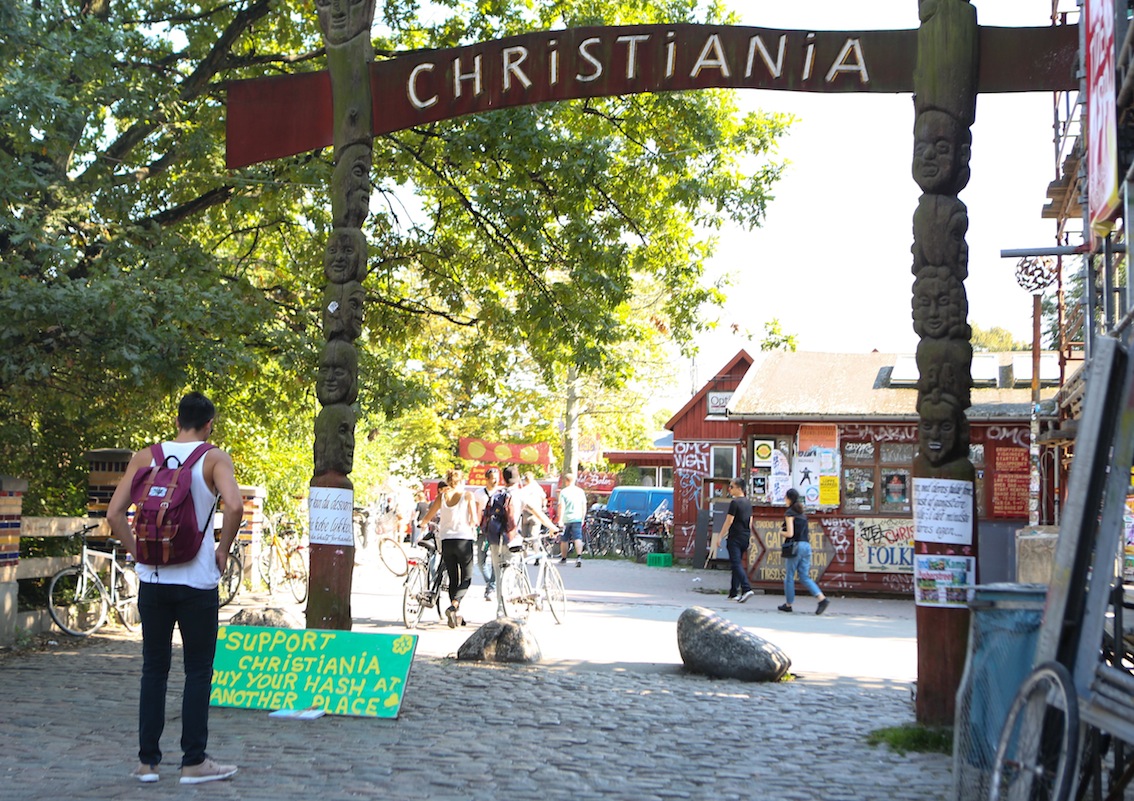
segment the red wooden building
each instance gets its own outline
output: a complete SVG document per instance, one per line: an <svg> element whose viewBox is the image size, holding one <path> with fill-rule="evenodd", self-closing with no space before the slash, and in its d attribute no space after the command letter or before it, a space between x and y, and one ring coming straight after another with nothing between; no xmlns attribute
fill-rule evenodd
<svg viewBox="0 0 1134 801"><path fill-rule="evenodd" d="M693 558L698 511L708 508L734 475L747 477L753 506L753 546L749 552L749 572L755 586L782 588L783 566L779 553L784 491L794 485L808 501L814 555L811 573L826 590L912 594L913 552L911 469L917 446L917 368L912 355L771 352L752 357L742 350L666 425L674 431L675 507L675 558ZM972 406L967 413L970 426L970 458L976 468L980 582L1013 579L1015 530L1027 525L1030 495L1031 356L1027 353L980 353L973 356ZM1051 518L1054 494L1049 465L1043 464L1039 492L1041 521ZM1059 375L1041 376L1043 408L1051 405ZM707 536L703 514L700 537Z"/></svg>

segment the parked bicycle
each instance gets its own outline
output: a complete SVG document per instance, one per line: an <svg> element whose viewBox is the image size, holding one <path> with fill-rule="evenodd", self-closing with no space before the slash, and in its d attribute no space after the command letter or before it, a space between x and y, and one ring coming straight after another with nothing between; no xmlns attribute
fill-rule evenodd
<svg viewBox="0 0 1134 801"><path fill-rule="evenodd" d="M308 570L306 560L306 549L303 533L294 522L281 519L267 527L267 533L262 542L259 563L259 568L261 579L271 594L278 587L286 584L298 604L306 601L308 593Z"/></svg>
<svg viewBox="0 0 1134 801"><path fill-rule="evenodd" d="M242 554L242 549L238 538L232 543L225 571L222 575L218 586L220 607L224 606L231 602L239 592L243 579L243 572L244 568Z"/></svg>
<svg viewBox="0 0 1134 801"><path fill-rule="evenodd" d="M633 513L610 512L602 509L592 511L588 516L586 530L589 551L596 556L630 556L635 554L634 537L636 529Z"/></svg>
<svg viewBox="0 0 1134 801"><path fill-rule="evenodd" d="M121 544L118 540L108 539L109 552L88 548L87 534L99 524L88 524L70 536L81 540L80 563L57 572L50 580L48 609L53 621L65 632L74 636L89 636L105 626L111 608L122 625L132 631L140 621L137 604L138 582L133 562L127 554L120 560L118 548Z"/></svg>
<svg viewBox="0 0 1134 801"><path fill-rule="evenodd" d="M427 552L424 560L415 556L408 559L408 565L403 595L403 620L407 628L413 629L417 627L425 610L430 607L436 607L440 619L444 617L440 600L447 595L448 585L448 574L443 568L434 536L427 536L417 544Z"/></svg>
<svg viewBox="0 0 1134 801"><path fill-rule="evenodd" d="M545 606L550 609L556 622L562 624L566 616L566 594L561 575L547 546L547 539L541 535L525 539L523 552L504 563L498 580L505 616L513 618L527 617L531 610L542 610ZM534 582L529 576L528 566L536 567Z"/></svg>

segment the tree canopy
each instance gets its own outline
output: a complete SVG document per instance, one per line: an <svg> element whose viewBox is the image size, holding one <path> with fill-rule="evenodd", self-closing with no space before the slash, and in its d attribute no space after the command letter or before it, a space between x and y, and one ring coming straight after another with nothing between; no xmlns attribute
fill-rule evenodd
<svg viewBox="0 0 1134 801"><path fill-rule="evenodd" d="M100 447L136 447L171 432L177 399L188 387L205 391L219 404L217 440L237 457L241 482L268 486L270 499L299 494L309 478L323 244L330 227L331 149L229 172L224 167L225 80L321 69L325 61L313 9L261 0L235 0L205 7L163 0L45 0L0 5L0 249L0 450L4 472L30 480L25 513L76 513L85 506L83 451ZM385 135L374 142L366 328L360 347L359 449L355 471L371 480L390 470L433 471L451 458L457 435L557 437L557 393L569 368L583 372L604 393L634 382L644 352L662 341L688 347L705 305L720 302L719 289L702 280L713 231L727 220L758 226L780 170L774 143L791 121L781 115L739 113L730 92L705 91L564 102L471 116ZM373 31L379 59L414 49L472 43L528 30L598 24L728 20L721 5L688 1L593 0L469 2L380 1Z"/></svg>

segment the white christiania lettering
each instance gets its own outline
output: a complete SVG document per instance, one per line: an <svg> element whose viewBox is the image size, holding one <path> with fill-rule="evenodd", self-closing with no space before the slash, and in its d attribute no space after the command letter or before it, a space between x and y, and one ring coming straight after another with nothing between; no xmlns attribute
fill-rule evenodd
<svg viewBox="0 0 1134 801"><path fill-rule="evenodd" d="M703 68L718 68L724 78L730 78L730 70L725 60L718 34L711 34L707 40L690 74L690 78L696 78ZM713 58L709 58L710 49L713 53Z"/></svg>
<svg viewBox="0 0 1134 801"><path fill-rule="evenodd" d="M637 64L637 46L639 42L645 42L651 39L649 35L644 34L640 35L627 35L617 37L616 41L619 43L628 43L627 56L626 79L634 79L637 75L636 62Z"/></svg>
<svg viewBox="0 0 1134 801"><path fill-rule="evenodd" d="M773 65L771 56L765 44L760 36L754 36L750 40L745 74L745 78L751 78L753 71L755 53L757 49L772 78L776 79L780 78L783 72L783 65L787 38L786 34L780 36L776 60Z"/></svg>
<svg viewBox="0 0 1134 801"><path fill-rule="evenodd" d="M462 93L461 82L465 80L473 80L474 84L474 97L479 96L482 92L481 59L481 55L479 54L474 57L474 64L472 73L461 74L461 62L460 58L454 59L453 66L453 74L454 98L460 98Z"/></svg>
<svg viewBox="0 0 1134 801"><path fill-rule="evenodd" d="M588 48L601 42L596 36L585 40L579 44L578 51L580 57L591 64L595 69L594 73L590 75L576 74L576 80L583 82L590 82L598 79L603 74L603 66L592 54L588 52Z"/></svg>
<svg viewBox="0 0 1134 801"><path fill-rule="evenodd" d="M806 49L805 61L802 80L807 81L811 76L814 64L815 52L815 33L807 33L807 39L808 43Z"/></svg>
<svg viewBox="0 0 1134 801"><path fill-rule="evenodd" d="M830 83L837 74L845 72L849 73L858 72L860 83L869 83L869 78L861 46L860 39L852 38L846 40L840 52L825 77L826 82ZM847 63L847 58L854 53L854 64Z"/></svg>
<svg viewBox="0 0 1134 801"><path fill-rule="evenodd" d="M435 105L438 101L438 97L434 95L427 99L422 100L417 93L416 85L417 79L422 72L431 72L434 68L434 64L430 63L424 63L415 66L410 75L407 82L407 94L412 105L419 110L423 110Z"/></svg>
<svg viewBox="0 0 1134 801"><path fill-rule="evenodd" d="M506 93L511 87L513 74L526 90L532 83L519 66L527 59L529 52L526 47L518 46L504 48L502 52L503 76L503 89Z"/></svg>
<svg viewBox="0 0 1134 801"><path fill-rule="evenodd" d="M673 77L675 73L676 53L676 44L673 40L675 36L675 32L671 31L666 33L668 41L666 48L666 64L665 77L669 78Z"/></svg>
<svg viewBox="0 0 1134 801"><path fill-rule="evenodd" d="M549 84L553 86L557 85L559 81L559 53L557 49L552 49L549 55ZM549 47L556 48L558 43L556 39L552 39L549 43Z"/></svg>

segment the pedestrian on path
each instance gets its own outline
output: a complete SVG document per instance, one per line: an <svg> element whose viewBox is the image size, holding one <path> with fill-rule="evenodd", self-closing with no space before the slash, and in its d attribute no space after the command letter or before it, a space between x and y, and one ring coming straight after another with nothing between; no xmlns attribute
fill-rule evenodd
<svg viewBox="0 0 1134 801"><path fill-rule="evenodd" d="M499 469L495 467L488 467L485 471L485 487L479 487L473 492L477 505L477 534L475 546L475 555L479 571L486 585L484 599L489 602L495 596L496 576L490 554L491 548L487 534L480 522L483 518L484 512L492 495L499 486Z"/></svg>
<svg viewBox="0 0 1134 801"><path fill-rule="evenodd" d="M795 579L797 575L800 581L812 596L817 597L818 603L815 614L822 615L829 605L829 601L809 574L812 550L809 540L809 524L799 492L793 488L789 488L786 493L787 507L783 529L785 533L785 546L790 542L794 547L794 555L784 557L785 569L784 586L786 602L778 607L780 611L792 613L795 596Z"/></svg>
<svg viewBox="0 0 1134 801"><path fill-rule="evenodd" d="M450 469L446 475L446 488L440 492L426 512L425 519L432 519L434 514L439 514L438 534L442 564L448 575L448 589L450 604L445 612L450 629L465 624L459 613L460 604L471 585L476 535L475 528L478 505L472 493L465 490L465 476L460 469Z"/></svg>
<svg viewBox="0 0 1134 801"><path fill-rule="evenodd" d="M211 446L190 468L190 498L204 534L195 555L187 563L158 565L136 563L139 586L138 608L141 620L143 661L139 705L139 764L132 774L139 782L158 782L162 755L159 743L165 724L167 686L172 656L172 637L175 624L181 632L185 675L182 708L182 756L180 784L194 784L230 778L238 766L219 764L207 755L209 701L218 628L219 603L218 584L243 517L243 500L235 478L232 457L224 451ZM181 399L176 422L177 434L173 440L161 443L160 452L168 465L182 464L213 434L215 405L200 392L191 392ZM109 503L106 513L113 535L138 559L138 543L127 519L134 475L155 466L153 447L135 452ZM213 517L218 496L224 502L220 542L213 538Z"/></svg>
<svg viewBox="0 0 1134 801"><path fill-rule="evenodd" d="M520 471L513 464L505 467L502 474L504 486L496 489L490 499L485 515L498 517L499 510L506 510L506 517L495 520L496 532L490 529L488 533L491 549L494 575L499 579L504 565L521 556L520 533L521 518L524 511L529 511L539 523L553 532L558 532L558 526L548 518L521 485ZM501 587L498 582L496 589L497 617L505 617L505 609L501 592ZM506 519L508 513L511 519Z"/></svg>
<svg viewBox="0 0 1134 801"><path fill-rule="evenodd" d="M586 493L576 485L576 475L572 470L563 474L564 487L560 490L557 511L557 522L561 529L560 542L561 564L566 564L570 542L574 543L576 558L576 567L581 567L581 556L583 549L583 523L587 509Z"/></svg>
<svg viewBox="0 0 1134 801"><path fill-rule="evenodd" d="M726 544L730 560L731 576L729 598L743 604L755 594L752 588L746 571L748 550L750 545L750 535L751 504L746 495L746 481L742 478L738 477L731 480L728 489L731 500L719 534L714 539L709 553L715 553L719 547L719 539L722 534L727 534Z"/></svg>

